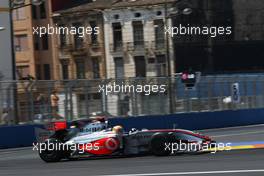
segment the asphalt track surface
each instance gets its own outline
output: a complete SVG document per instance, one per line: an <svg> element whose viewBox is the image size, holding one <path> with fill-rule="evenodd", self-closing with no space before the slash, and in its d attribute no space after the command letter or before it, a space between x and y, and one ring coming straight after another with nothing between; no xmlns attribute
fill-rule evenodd
<svg viewBox="0 0 264 176"><path fill-rule="evenodd" d="M32 151L32 148L25 148L23 149L18 149L0 150L0 175L7 176L7 175L18 176L50 176L54 175L59 176L86 176L90 175L95 176L99 175L130 176L176 175L193 175L204 176L213 175L220 176L224 175L231 176L264 176L264 149L238 150L213 153L191 155L187 154L167 157L143 156L139 157L96 159L84 159L76 161L64 161L57 163L50 163L48 164L39 159L38 154ZM242 127L222 129L218 129L202 131L202 133L212 136L218 141L225 142L239 142L260 141L264 141L264 125L260 125L258 126Z"/></svg>

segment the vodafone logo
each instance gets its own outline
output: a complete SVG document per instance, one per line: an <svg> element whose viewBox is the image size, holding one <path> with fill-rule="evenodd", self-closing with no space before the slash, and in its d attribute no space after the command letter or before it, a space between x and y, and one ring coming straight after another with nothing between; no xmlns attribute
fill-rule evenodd
<svg viewBox="0 0 264 176"><path fill-rule="evenodd" d="M119 141L115 138L108 138L105 143L105 145L108 150L112 150L112 151L116 150L119 146Z"/></svg>
<svg viewBox="0 0 264 176"><path fill-rule="evenodd" d="M182 73L182 79L184 80L188 79L188 74L184 73L183 75Z"/></svg>
<svg viewBox="0 0 264 176"><path fill-rule="evenodd" d="M183 80L191 79L195 79L195 74L193 74L183 73L181 77L182 77Z"/></svg>

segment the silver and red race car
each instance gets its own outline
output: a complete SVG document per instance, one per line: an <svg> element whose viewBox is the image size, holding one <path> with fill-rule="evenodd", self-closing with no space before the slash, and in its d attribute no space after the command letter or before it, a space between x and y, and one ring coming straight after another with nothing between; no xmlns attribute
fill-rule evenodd
<svg viewBox="0 0 264 176"><path fill-rule="evenodd" d="M211 148L215 147L215 142L209 137L191 131L179 129L153 130L141 129L143 130L132 129L128 132L124 132L122 126L116 126L109 129L107 121L104 117L95 117L97 118L84 119L71 122L68 129L66 122L54 122L48 125L48 130L53 133L46 139L39 140L38 143L34 144L38 149L40 158L46 162L57 162L63 159L76 159L84 157L94 157L117 156L143 155L152 154L158 156L165 156L185 152L202 152Z"/></svg>

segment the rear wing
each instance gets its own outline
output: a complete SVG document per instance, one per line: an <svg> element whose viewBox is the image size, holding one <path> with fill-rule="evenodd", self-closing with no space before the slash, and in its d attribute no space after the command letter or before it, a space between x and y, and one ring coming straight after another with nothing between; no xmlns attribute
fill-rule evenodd
<svg viewBox="0 0 264 176"><path fill-rule="evenodd" d="M67 129L67 122L65 121L54 121L56 122L51 122L45 125L45 128L50 131L57 131Z"/></svg>
<svg viewBox="0 0 264 176"><path fill-rule="evenodd" d="M56 131L50 131L46 129L42 128L35 128L35 134L36 140L38 143L42 143L46 141L45 140L49 139L51 135L52 136L55 132Z"/></svg>
<svg viewBox="0 0 264 176"><path fill-rule="evenodd" d="M60 130L67 129L67 122L65 121L54 121L56 122L51 122L43 126L43 128L37 128L36 126L35 130L35 134L36 140L38 143L41 143L48 139L54 134L55 134L55 132Z"/></svg>

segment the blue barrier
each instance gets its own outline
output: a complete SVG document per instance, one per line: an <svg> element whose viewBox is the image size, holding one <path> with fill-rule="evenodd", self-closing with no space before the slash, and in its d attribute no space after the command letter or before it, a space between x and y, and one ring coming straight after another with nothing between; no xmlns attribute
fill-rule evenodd
<svg viewBox="0 0 264 176"><path fill-rule="evenodd" d="M8 126L0 127L0 148L5 148L24 147L31 146L34 141L35 143L35 133L34 128L37 127L43 127L43 125L21 125L17 126Z"/></svg>
<svg viewBox="0 0 264 176"><path fill-rule="evenodd" d="M226 127L239 126L260 124L264 124L264 109L253 109L249 110L226 111L212 112L191 113L185 114L178 114L162 116L144 116L140 117L118 118L109 119L110 126L119 125L124 126L125 130L129 130L132 128L136 128L140 129L144 128L151 129L160 129L179 128L191 130L195 130L217 128L222 128ZM40 125L24 125L21 126L0 127L0 148L7 148L22 147L31 146L35 139L34 127L43 127Z"/></svg>
<svg viewBox="0 0 264 176"><path fill-rule="evenodd" d="M264 109L252 109L250 110L224 111L214 112L191 113L185 114L178 114L163 116L156 116L136 117L122 118L110 119L110 125L112 126L117 125L121 125L125 127L125 130L128 130L132 128L136 128L140 129L144 128L151 129L158 129L179 128L191 130L196 130L216 128L220 128L238 126L252 125L264 123Z"/></svg>

